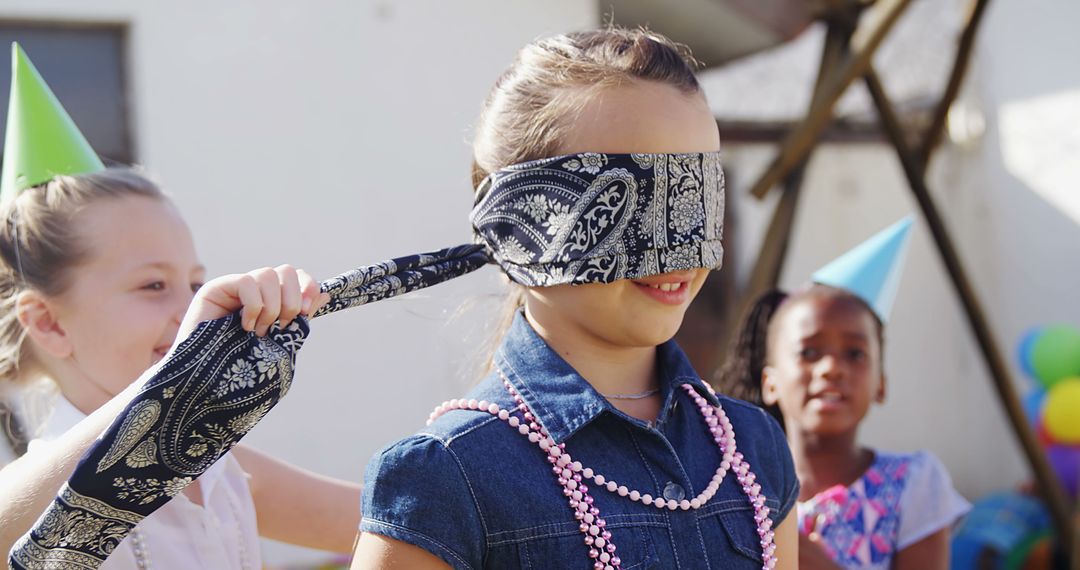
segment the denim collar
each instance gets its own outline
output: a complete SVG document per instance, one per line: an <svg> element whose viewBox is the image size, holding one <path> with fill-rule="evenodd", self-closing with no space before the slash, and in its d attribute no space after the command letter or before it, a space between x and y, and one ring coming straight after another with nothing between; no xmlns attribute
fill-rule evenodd
<svg viewBox="0 0 1080 570"><path fill-rule="evenodd" d="M561 357L536 333L520 310L494 356L495 366L518 392L555 441L561 443L606 411L640 427L647 427L645 423L635 419L618 410ZM657 347L660 372L660 387L664 402L656 424L661 427L675 404L675 389L684 384L691 384L696 391L715 405L718 401L708 390L684 353L672 339Z"/></svg>

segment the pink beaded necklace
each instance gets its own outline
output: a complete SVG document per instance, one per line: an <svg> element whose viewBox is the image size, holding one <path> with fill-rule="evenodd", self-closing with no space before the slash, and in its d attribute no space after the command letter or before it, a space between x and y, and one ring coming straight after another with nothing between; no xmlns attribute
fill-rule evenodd
<svg viewBox="0 0 1080 570"><path fill-rule="evenodd" d="M697 405L722 455L720 464L706 488L691 500L667 500L627 488L574 460L565 450L565 442L557 445L504 375L502 382L517 404L517 410L512 412L484 400L449 400L436 407L427 421L429 425L438 417L452 410L475 410L489 413L506 422L544 452L577 520L595 570L621 570L621 562L615 545L584 480L589 480L597 486L619 496L661 509L676 510L699 509L714 496L728 471L732 470L754 509L754 517L762 551L763 570L773 570L777 562L770 510L765 504L766 498L743 455L736 450L735 434L730 421L720 405L713 406L688 384L681 385Z"/></svg>

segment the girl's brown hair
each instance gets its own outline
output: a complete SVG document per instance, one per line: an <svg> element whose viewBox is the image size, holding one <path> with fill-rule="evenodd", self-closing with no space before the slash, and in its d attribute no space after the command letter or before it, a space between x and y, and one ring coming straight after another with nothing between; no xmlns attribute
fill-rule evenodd
<svg viewBox="0 0 1080 570"><path fill-rule="evenodd" d="M653 81L673 86L686 93L701 92L695 73L698 64L687 47L648 30L608 27L603 29L566 34L540 40L523 47L510 67L499 77L484 104L477 124L473 148L472 183L476 190L490 173L509 165L557 155L576 119L576 112L587 98L600 91L634 80ZM500 342L516 311L524 304L524 289L511 283L511 291L496 329L495 342Z"/></svg>

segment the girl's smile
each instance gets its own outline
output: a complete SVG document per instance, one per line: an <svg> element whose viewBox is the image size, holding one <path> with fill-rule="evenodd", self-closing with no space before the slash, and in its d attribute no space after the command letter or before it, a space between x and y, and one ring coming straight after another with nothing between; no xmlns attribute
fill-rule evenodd
<svg viewBox="0 0 1080 570"><path fill-rule="evenodd" d="M686 304L691 298L691 283L694 276L693 272L673 272L646 278L632 280L637 290L652 299L664 304L676 306Z"/></svg>
<svg viewBox="0 0 1080 570"><path fill-rule="evenodd" d="M808 395L807 406L811 411L824 414L838 412L844 410L848 404L848 397L843 393L830 387L823 390Z"/></svg>

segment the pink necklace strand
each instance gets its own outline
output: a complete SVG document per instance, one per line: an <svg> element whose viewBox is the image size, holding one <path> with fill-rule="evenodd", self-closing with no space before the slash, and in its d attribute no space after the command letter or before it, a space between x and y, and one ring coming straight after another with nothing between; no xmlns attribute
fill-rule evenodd
<svg viewBox="0 0 1080 570"><path fill-rule="evenodd" d="M427 419L429 425L438 417L452 410L475 410L489 413L506 422L544 452L577 520L595 570L621 570L621 559L615 554L617 549L594 501L584 480L589 480L597 486L619 496L661 509L676 510L699 509L714 496L728 471L732 470L754 509L754 517L762 551L763 570L773 570L777 562L770 510L765 504L766 498L743 455L736 450L735 434L730 421L720 405L713 406L688 384L681 385L697 405L722 455L720 464L709 483L699 495L689 500L667 500L627 488L574 460L565 450L565 443L557 445L504 375L503 384L517 404L517 410L512 412L485 400L449 400L436 407Z"/></svg>

